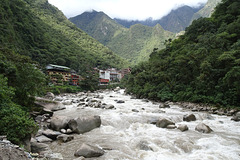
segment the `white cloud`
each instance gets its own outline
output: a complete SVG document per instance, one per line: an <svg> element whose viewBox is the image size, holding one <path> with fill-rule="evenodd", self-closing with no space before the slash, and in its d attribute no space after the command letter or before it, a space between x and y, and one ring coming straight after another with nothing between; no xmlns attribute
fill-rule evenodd
<svg viewBox="0 0 240 160"><path fill-rule="evenodd" d="M208 1L206 0L167 0L169 1L163 0L48 0L49 2L50 3L54 5L64 12L64 14L68 17L72 17L80 14L86 11L94 10L98 11L102 11L108 15L112 18L116 18L136 20L136 19L141 20L151 17L155 19L158 19L167 14L173 9L175 9L180 6L185 5L194 6L198 6L200 2L201 3L205 3Z"/></svg>

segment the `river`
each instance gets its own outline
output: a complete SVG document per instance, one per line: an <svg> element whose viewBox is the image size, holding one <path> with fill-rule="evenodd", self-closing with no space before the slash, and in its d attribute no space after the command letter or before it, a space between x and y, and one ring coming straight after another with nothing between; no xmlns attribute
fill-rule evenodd
<svg viewBox="0 0 240 160"><path fill-rule="evenodd" d="M74 140L66 143L59 144L55 142L50 145L52 152L61 153L66 160L74 159L74 153L82 143L85 143L101 147L105 150L105 154L100 157L91 159L98 160L240 160L240 123L238 122L230 121L231 117L214 115L202 112L192 112L175 105L170 105L171 108L160 109L158 103L139 99L132 99L131 96L124 94L124 89L117 92L111 91L104 91L98 94L103 97L102 103L111 104L115 105L115 109L105 109L85 107L77 107L77 102L67 106L67 109L56 112L53 114L74 117L90 115L98 115L101 117L102 123L101 127L80 135L75 135ZM171 119L177 126L180 124L185 124L189 127L188 131L182 132L177 129L171 129L159 128L152 124L150 122L163 117ZM206 134L195 131L195 126L201 122L202 122L211 127L214 132ZM191 114L192 113L197 117L197 121L186 122L182 120L184 115ZM62 97L65 100L75 100L80 98L74 94L69 94ZM122 100L126 103L116 103L116 100Z"/></svg>

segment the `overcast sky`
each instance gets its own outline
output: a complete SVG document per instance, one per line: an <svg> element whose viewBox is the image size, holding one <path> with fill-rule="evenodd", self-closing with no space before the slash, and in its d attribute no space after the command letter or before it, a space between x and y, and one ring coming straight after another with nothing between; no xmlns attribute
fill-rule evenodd
<svg viewBox="0 0 240 160"><path fill-rule="evenodd" d="M96 10L97 11L102 11L108 15L112 18L118 18L132 20L143 20L148 18L151 17L154 19L158 19L168 14L171 10L183 5L187 5L195 7L199 6L200 3L205 3L208 1L206 0L48 0L49 2L61 10L68 18L76 16L86 11Z"/></svg>

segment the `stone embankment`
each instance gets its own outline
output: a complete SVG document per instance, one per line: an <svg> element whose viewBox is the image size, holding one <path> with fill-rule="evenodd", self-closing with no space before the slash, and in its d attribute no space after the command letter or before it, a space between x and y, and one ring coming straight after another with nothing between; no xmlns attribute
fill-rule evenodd
<svg viewBox="0 0 240 160"><path fill-rule="evenodd" d="M209 105L199 104L184 102L179 102L175 103L171 103L174 104L181 106L182 108L190 110L194 112L207 112L211 114L223 115L228 116L233 116L232 120L236 121L240 121L240 109L236 108L232 109L234 108L224 108L211 106ZM168 101L167 103L169 103Z"/></svg>

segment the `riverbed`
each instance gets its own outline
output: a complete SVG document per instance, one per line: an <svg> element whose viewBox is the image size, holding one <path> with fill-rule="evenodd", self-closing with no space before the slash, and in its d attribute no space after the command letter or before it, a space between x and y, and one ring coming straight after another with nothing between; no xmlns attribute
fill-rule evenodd
<svg viewBox="0 0 240 160"><path fill-rule="evenodd" d="M129 95L124 94L124 89L117 91L103 91L98 93L92 94L92 97L98 95L102 103L115 105L115 109L108 109L94 108L82 106L77 103L73 103L70 105L66 105L66 109L53 113L56 115L62 115L72 117L76 117L96 115L100 115L102 123L100 127L83 134L74 134L74 140L64 143L53 142L50 146L53 152L57 153L61 153L66 160L70 160L74 159L74 152L79 148L82 143L90 144L104 149L105 152L103 156L89 159L100 160L240 160L240 122L231 121L231 117L215 115L204 112L193 112L176 105L170 103L170 108L159 108L159 103L149 101L141 99L134 99ZM150 123L155 121L160 118L167 118L174 122L177 126L181 124L186 124L190 130L183 132L177 129L172 129L160 128ZM195 131L195 127L201 122L209 126L214 132L206 134ZM67 94L61 97L65 101L75 101L81 97L74 94ZM197 120L189 122L183 121L183 116L192 113L195 115ZM122 100L126 103L117 103L118 100Z"/></svg>

